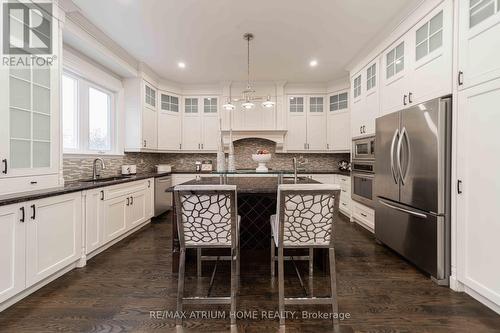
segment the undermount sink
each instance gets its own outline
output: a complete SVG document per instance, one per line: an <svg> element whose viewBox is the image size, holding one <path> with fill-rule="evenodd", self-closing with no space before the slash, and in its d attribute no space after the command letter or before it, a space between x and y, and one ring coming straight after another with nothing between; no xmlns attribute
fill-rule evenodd
<svg viewBox="0 0 500 333"><path fill-rule="evenodd" d="M90 179L78 180L81 182L85 182L83 183L90 182L97 182L95 183L102 182L106 182L120 180L130 178L130 176L116 176L114 177L100 178L93 180L95 179Z"/></svg>
<svg viewBox="0 0 500 333"><path fill-rule="evenodd" d="M284 184L294 184L295 182L295 181L294 177L286 176L288 177L283 177L282 182ZM305 177L298 176L297 179L297 181L301 181L306 180L308 179Z"/></svg>

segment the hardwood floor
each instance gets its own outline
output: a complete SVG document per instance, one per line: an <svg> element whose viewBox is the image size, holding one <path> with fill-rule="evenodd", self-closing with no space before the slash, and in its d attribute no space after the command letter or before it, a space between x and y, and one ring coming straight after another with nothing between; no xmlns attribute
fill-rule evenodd
<svg viewBox="0 0 500 333"><path fill-rule="evenodd" d="M75 270L48 285L0 314L0 332L176 332L174 319L151 318L150 311L174 311L176 304L176 276L170 272L170 228L164 217L89 261L85 268ZM343 332L500 332L500 316L463 293L456 293L447 288L437 286L411 266L383 246L376 244L371 234L342 219L336 227L336 252L340 311L351 316L341 322ZM247 254L242 259L242 277L238 309L250 316L252 310L258 311L256 317L238 320L238 332L273 332L278 330L278 320L262 318L262 311L272 314L278 310L277 285L271 282L269 270L269 253L263 253L263 258ZM299 319L287 320L286 332L331 332L331 321L323 319L301 319L301 311L318 312L329 312L329 306L288 307ZM229 319L185 319L183 332L216 332L229 331ZM194 265L189 263L185 291L191 295L203 295L209 282L211 267L209 262L204 267L204 277L197 280ZM228 263L220 263L212 295L226 295L229 281ZM302 292L291 263L287 263L285 294L291 296L301 296ZM328 294L328 275L315 270L313 289L315 295L322 296ZM228 315L229 307L197 306L185 307L187 311L212 311L209 316L214 317L217 309ZM304 277L308 269L304 265L302 269Z"/></svg>

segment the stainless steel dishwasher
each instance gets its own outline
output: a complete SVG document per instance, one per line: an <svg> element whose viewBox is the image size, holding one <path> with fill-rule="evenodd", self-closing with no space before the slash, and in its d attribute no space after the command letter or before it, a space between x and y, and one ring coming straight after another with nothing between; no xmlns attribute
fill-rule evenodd
<svg viewBox="0 0 500 333"><path fill-rule="evenodd" d="M172 178L170 175L168 176L159 177L155 179L155 204L154 215L155 217L167 211L172 209L172 194L165 191L172 186Z"/></svg>

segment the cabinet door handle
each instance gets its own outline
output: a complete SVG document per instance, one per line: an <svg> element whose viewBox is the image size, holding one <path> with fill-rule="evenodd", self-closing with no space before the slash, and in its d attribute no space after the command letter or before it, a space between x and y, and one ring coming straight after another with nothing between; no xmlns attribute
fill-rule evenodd
<svg viewBox="0 0 500 333"><path fill-rule="evenodd" d="M204 149L204 144L202 142L201 146L201 149Z"/></svg>
<svg viewBox="0 0 500 333"><path fill-rule="evenodd" d="M129 206L130 204L130 197L127 197L127 201L126 206Z"/></svg>
<svg viewBox="0 0 500 333"><path fill-rule="evenodd" d="M24 223L25 221L25 210L24 206L20 208L21 214L20 222Z"/></svg>
<svg viewBox="0 0 500 333"><path fill-rule="evenodd" d="M151 186L151 180L148 180L148 188L152 187Z"/></svg>
<svg viewBox="0 0 500 333"><path fill-rule="evenodd" d="M133 205L133 200L134 202L133 198L134 199L132 195L130 198L130 204Z"/></svg>
<svg viewBox="0 0 500 333"><path fill-rule="evenodd" d="M367 215L363 213L359 213L364 217L367 217Z"/></svg>
<svg viewBox="0 0 500 333"><path fill-rule="evenodd" d="M409 92L408 97L408 101L409 103L413 103L412 98L412 94L413 96L412 92Z"/></svg>
<svg viewBox="0 0 500 333"><path fill-rule="evenodd" d="M182 148L182 144L179 144L179 150L183 149Z"/></svg>
<svg viewBox="0 0 500 333"><path fill-rule="evenodd" d="M463 71L459 71L458 76L458 85L461 86L464 84L464 75Z"/></svg>
<svg viewBox="0 0 500 333"><path fill-rule="evenodd" d="M347 206L347 204L346 203L342 203L343 206Z"/></svg>
<svg viewBox="0 0 500 333"><path fill-rule="evenodd" d="M32 210L32 214L31 219L34 220L35 220L36 216L36 208L34 204L30 206Z"/></svg>
<svg viewBox="0 0 500 333"><path fill-rule="evenodd" d="M360 126L360 134L362 134L362 126Z"/></svg>
<svg viewBox="0 0 500 333"><path fill-rule="evenodd" d="M329 150L329 144L327 144L327 150Z"/></svg>
<svg viewBox="0 0 500 333"><path fill-rule="evenodd" d="M101 195L100 200L103 201L104 199L104 191L102 190L100 191Z"/></svg>
<svg viewBox="0 0 500 333"><path fill-rule="evenodd" d="M4 168L2 172L3 174L7 174L8 168L8 164L7 159L3 159L2 162L4 164Z"/></svg>
<svg viewBox="0 0 500 333"><path fill-rule="evenodd" d="M147 145L147 141L145 140L143 140L143 147L146 147Z"/></svg>
<svg viewBox="0 0 500 333"><path fill-rule="evenodd" d="M407 104L407 97L409 97L405 94L403 98L403 105L406 106Z"/></svg>
<svg viewBox="0 0 500 333"><path fill-rule="evenodd" d="M457 180L457 192L458 194L462 194L463 193L462 184L462 180Z"/></svg>

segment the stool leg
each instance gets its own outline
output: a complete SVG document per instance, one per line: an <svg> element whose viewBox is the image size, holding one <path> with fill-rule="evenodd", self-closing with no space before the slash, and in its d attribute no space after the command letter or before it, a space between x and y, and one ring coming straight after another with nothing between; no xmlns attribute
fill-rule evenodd
<svg viewBox="0 0 500 333"><path fill-rule="evenodd" d="M335 252L333 248L330 248L329 251L330 276L331 284L331 289L332 307L333 313L338 314L338 309L337 290L336 277L335 256ZM337 332L339 331L339 323L338 316L333 315L333 321L334 331Z"/></svg>
<svg viewBox="0 0 500 333"><path fill-rule="evenodd" d="M275 237L271 236L271 255L270 259L271 259L270 263L271 267L271 277L275 278L275 245L274 238Z"/></svg>
<svg viewBox="0 0 500 333"><path fill-rule="evenodd" d="M197 276L200 277L202 276L202 259L201 261L202 250L203 249L199 248L197 250Z"/></svg>
<svg viewBox="0 0 500 333"><path fill-rule="evenodd" d="M279 300L280 326L284 326L285 324L285 320L284 313L285 315L284 292L284 262L283 247L279 245L278 250L278 276L279 296Z"/></svg>
<svg viewBox="0 0 500 333"><path fill-rule="evenodd" d="M180 253L179 267L178 278L178 282L177 305L177 309L178 317L176 320L176 325L181 326L182 326L182 316L179 315L182 313L183 306L184 288L185 265L185 262L186 252L185 248L181 248Z"/></svg>
<svg viewBox="0 0 500 333"><path fill-rule="evenodd" d="M314 250L313 248L309 248L309 278L311 278L313 277L314 261Z"/></svg>
<svg viewBox="0 0 500 333"><path fill-rule="evenodd" d="M231 313L231 317L230 321L231 325L235 325L236 323L236 302L238 285L237 278L238 260L239 254L237 248L231 250L232 253L231 258Z"/></svg>

